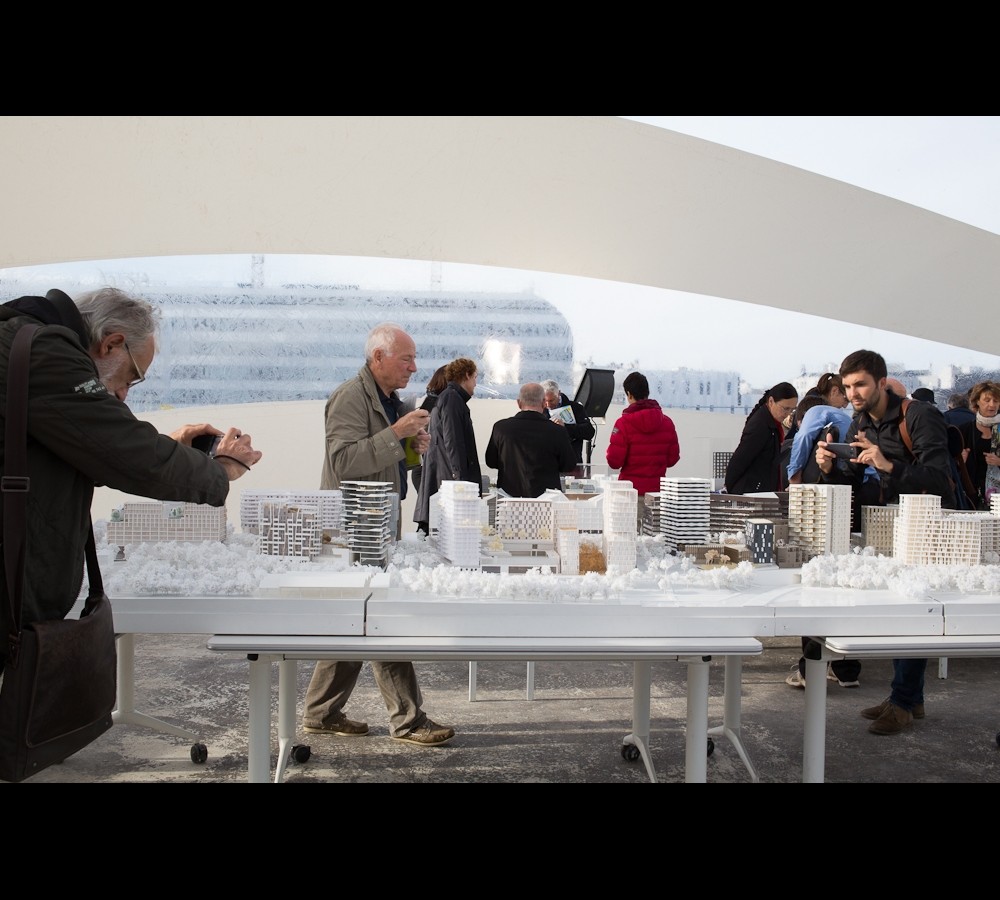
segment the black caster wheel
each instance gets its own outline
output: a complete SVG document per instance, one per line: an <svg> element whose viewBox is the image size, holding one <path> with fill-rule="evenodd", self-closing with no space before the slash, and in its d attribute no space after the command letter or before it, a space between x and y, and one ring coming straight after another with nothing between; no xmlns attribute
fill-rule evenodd
<svg viewBox="0 0 1000 900"><path fill-rule="evenodd" d="M207 746L202 743L196 743L192 745L190 752L190 756L193 763L201 764L205 763L208 757L208 753Z"/></svg>
<svg viewBox="0 0 1000 900"><path fill-rule="evenodd" d="M622 758L629 762L635 762L640 758L641 754L639 748L633 744L623 744L621 751Z"/></svg>
<svg viewBox="0 0 1000 900"><path fill-rule="evenodd" d="M311 758L311 747L308 745L293 745L291 752L291 758L297 763L305 763Z"/></svg>
<svg viewBox="0 0 1000 900"><path fill-rule="evenodd" d="M714 742L712 738L708 738L707 743L707 756L711 757L714 752L715 746Z"/></svg>

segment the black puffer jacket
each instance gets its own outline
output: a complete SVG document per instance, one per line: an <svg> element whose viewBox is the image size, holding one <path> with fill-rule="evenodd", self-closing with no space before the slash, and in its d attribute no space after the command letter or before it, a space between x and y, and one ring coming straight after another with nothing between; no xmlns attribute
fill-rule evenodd
<svg viewBox="0 0 1000 900"><path fill-rule="evenodd" d="M893 472L881 473L882 499L885 504L897 504L901 494L934 494L942 497L942 508L956 508L946 424L941 412L930 403L909 401L905 419L912 446L912 455L901 437L902 399L889 392L888 404L882 419L876 423L865 411L854 418L844 440L849 443L855 440L858 433L864 433L869 441L878 445L884 456L893 463ZM821 476L824 483L850 483L860 490L865 466L848 464L843 467L835 467L829 476Z"/></svg>
<svg viewBox="0 0 1000 900"><path fill-rule="evenodd" d="M72 300L60 291L50 291L47 297L23 297L0 306L0 414L6 408L7 368L14 335L26 323L44 325L34 336L30 359L27 456L30 481L27 510L28 524L23 613L23 622L64 617L75 601L84 575L84 552L95 485L105 485L130 494L152 498L224 505L230 484L223 468L203 453L181 445L133 416L128 407L103 387L93 360L84 348L85 334L82 320ZM0 656L5 656L9 604L5 579L0 572L0 621L3 625ZM0 468L3 472L5 437L0 427Z"/></svg>

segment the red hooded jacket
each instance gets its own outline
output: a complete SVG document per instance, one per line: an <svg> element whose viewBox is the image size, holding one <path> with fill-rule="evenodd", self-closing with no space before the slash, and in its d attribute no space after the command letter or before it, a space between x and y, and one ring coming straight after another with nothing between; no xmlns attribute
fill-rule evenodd
<svg viewBox="0 0 1000 900"><path fill-rule="evenodd" d="M606 457L609 467L620 470L619 479L630 481L640 496L660 490L660 480L669 468L675 465L680 457L679 442L674 424L670 418L664 414L658 402L652 399L637 400L626 408L613 427L606 452Z"/></svg>

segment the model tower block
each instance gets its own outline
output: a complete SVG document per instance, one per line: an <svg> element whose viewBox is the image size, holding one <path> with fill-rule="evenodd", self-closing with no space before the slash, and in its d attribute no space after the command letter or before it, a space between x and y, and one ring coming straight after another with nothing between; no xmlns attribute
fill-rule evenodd
<svg viewBox="0 0 1000 900"><path fill-rule="evenodd" d="M443 481L437 494L439 498L439 512L437 538L438 549L453 565L465 568L478 568L480 561L480 547L482 536L482 518L478 484L464 481Z"/></svg>
<svg viewBox="0 0 1000 900"><path fill-rule="evenodd" d="M566 575L579 575L580 536L577 513L582 504L568 499L559 491L547 490L543 496L550 500L552 506L555 549L560 559L560 573Z"/></svg>
<svg viewBox="0 0 1000 900"><path fill-rule="evenodd" d="M815 484L794 484L789 486L788 509L789 539L805 548L810 555L842 555L850 553L851 514L851 498L852 490L850 485Z"/></svg>
<svg viewBox="0 0 1000 900"><path fill-rule="evenodd" d="M387 482L342 481L341 485L343 518L342 530L346 533L348 545L353 558L361 565L377 566L385 568L388 562L389 545L394 541L398 516L398 494L392 490L394 484Z"/></svg>
<svg viewBox="0 0 1000 900"><path fill-rule="evenodd" d="M893 540L894 524L899 512L898 504L887 506L862 506L862 541L864 546L873 548L877 553L888 556L893 555Z"/></svg>
<svg viewBox="0 0 1000 900"><path fill-rule="evenodd" d="M745 543L750 555L750 561L755 564L772 564L774 560L774 523L766 519L748 519L746 523Z"/></svg>
<svg viewBox="0 0 1000 900"><path fill-rule="evenodd" d="M320 514L317 507L305 504L297 505L283 501L263 502L259 503L258 518L258 550L263 555L268 555L313 558L319 556L323 548L323 530L320 526Z"/></svg>
<svg viewBox="0 0 1000 900"><path fill-rule="evenodd" d="M660 522L667 549L674 551L688 544L704 544L709 542L711 483L709 479L663 477L660 481Z"/></svg>
<svg viewBox="0 0 1000 900"><path fill-rule="evenodd" d="M610 481L605 484L604 497L604 524L603 547L608 570L627 571L635 568L637 559L637 538L638 492L629 481Z"/></svg>

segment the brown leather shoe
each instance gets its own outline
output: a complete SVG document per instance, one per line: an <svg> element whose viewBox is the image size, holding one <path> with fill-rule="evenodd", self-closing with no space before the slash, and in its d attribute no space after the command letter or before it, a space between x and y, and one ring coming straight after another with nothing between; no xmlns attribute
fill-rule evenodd
<svg viewBox="0 0 1000 900"><path fill-rule="evenodd" d="M303 723L302 730L307 733L336 735L341 736L361 736L369 734L369 727L367 723L351 720L345 716L331 723L314 725Z"/></svg>
<svg viewBox="0 0 1000 900"><path fill-rule="evenodd" d="M456 733L453 728L436 724L428 718L424 723L404 735L394 736L395 740L407 742L420 746L440 746L452 739Z"/></svg>
<svg viewBox="0 0 1000 900"><path fill-rule="evenodd" d="M875 720L882 716L886 709L891 704L888 698L881 703L875 706L864 709L860 713L863 718ZM916 705L912 711L912 718L916 720L925 718L925 708L923 703Z"/></svg>
<svg viewBox="0 0 1000 900"><path fill-rule="evenodd" d="M868 729L870 733L878 735L896 735L912 725L913 719L913 713L891 703L887 703L886 708L880 716L872 722Z"/></svg>

